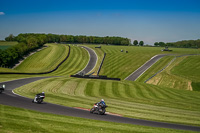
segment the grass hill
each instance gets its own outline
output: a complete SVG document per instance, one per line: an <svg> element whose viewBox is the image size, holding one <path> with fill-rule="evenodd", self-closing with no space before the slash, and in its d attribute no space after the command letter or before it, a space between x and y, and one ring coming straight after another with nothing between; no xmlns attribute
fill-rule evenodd
<svg viewBox="0 0 200 133"><path fill-rule="evenodd" d="M193 56L195 55L192 56L174 57L173 56L164 58L159 61L154 65L140 77L137 81L142 82L143 82L150 77L163 68L169 63L173 60L173 62L164 70L160 73L159 73L154 77L147 82L147 83L161 86L179 89L192 90L199 91L200 79L200 70L199 65L200 57L199 55Z"/></svg>
<svg viewBox="0 0 200 133"><path fill-rule="evenodd" d="M100 72L100 75L106 75L109 77L121 78L123 80L147 61L157 54L178 54L176 55L185 54L199 54L200 52L200 50L196 49L183 49L185 48L180 49L176 48L172 48L173 51L171 52L161 51L161 48L159 47L145 47L125 46L112 46L102 45L100 50L99 48L97 48L95 49L94 46L89 45L89 47L93 48L96 52L97 50L99 54L101 49L101 56L104 54L102 53L106 53L106 57L103 64L102 68ZM128 51L128 53L125 53L125 51ZM123 52L120 51L123 50Z"/></svg>
<svg viewBox="0 0 200 133"><path fill-rule="evenodd" d="M61 77L53 78L41 80L24 86L14 90L18 94L31 98L33 98L35 94L42 91L46 92L46 97L45 101L72 107L82 107L87 109L91 108L94 103L102 98L106 101L109 107L107 110L109 112L117 113L127 117L139 118L152 120L169 122L196 125L200 126L200 104L200 100L199 93L189 91L172 89L143 83L127 81L114 81L85 79Z"/></svg>
<svg viewBox="0 0 200 133"><path fill-rule="evenodd" d="M112 122L100 121L88 119L73 117L60 115L56 115L45 113L33 111L25 109L17 108L8 106L0 105L0 118L1 116L0 123L0 129L1 133L26 133L41 132L39 133L56 132L63 133L70 132L77 133L81 132L88 133L94 133L94 131L100 133L114 133L112 132L119 133L125 132L128 133L139 133L143 132L150 133L155 132L153 133L158 133L162 132L169 133L173 132L174 133L191 133L191 131L186 131L169 129L150 127L135 125L116 123Z"/></svg>
<svg viewBox="0 0 200 133"><path fill-rule="evenodd" d="M166 70L161 73L163 78L163 84L152 85L143 83L146 78L158 71L169 63L175 56L164 57L148 70L144 75L139 78L137 82L125 81L122 80L152 57L158 54L165 54L170 52L162 52L161 48L155 47L116 46L110 46L102 45L101 49L96 49L94 45L87 45L95 50L98 56L99 61L94 71L96 71L103 57L103 52L107 53L100 75L106 75L109 77L114 77L121 78L122 81L116 81L98 80L73 78L69 77L70 74L74 74L83 69L89 60L88 52L83 48L71 45L71 50L69 58L53 73L45 75L35 75L38 76L63 76L53 78L45 79L23 86L14 90L18 94L33 98L36 93L44 91L46 92L46 96L45 101L72 107L76 107L91 108L93 104L103 98L104 98L109 107L106 111L121 114L126 117L137 118L168 122L177 123L200 126L200 103L199 92L173 89L177 87L172 87L166 83L172 81L177 81L176 86L185 86L184 81L196 81L190 83L198 87L199 85L198 73L194 72L199 72L198 63L199 56L181 57L174 61ZM59 63L68 51L68 47L65 45L50 44L50 46L26 60L17 69L19 71L30 71L35 72L52 69L56 63ZM200 49L183 49L173 48L171 54L200 54ZM58 123L62 123L67 120L76 119L72 126L72 127L81 125L82 121L78 118L70 118L68 117L64 120L54 115L50 115L45 121L49 121L50 117L56 117ZM0 80L3 81L17 78L28 77L23 75L1 75ZM41 60L44 60L45 64L39 64L43 67L34 67L31 70L31 63L37 63ZM7 107L0 105L5 110L20 110L16 108ZM131 129L127 127L128 131L134 131L138 129L137 127L132 125ZM127 131L122 123L117 125L124 127L119 132ZM34 122L39 120L29 116L27 118ZM111 124L110 130L115 132L114 124ZM35 115L34 111L28 111L28 114ZM141 127L141 132L146 131L145 127ZM90 125L88 125L86 131L90 131ZM50 125L46 125L42 128L45 129ZM150 132L158 131L150 129ZM21 108L21 112L27 112L22 109ZM123 52L128 49L128 53ZM31 128L35 124L30 124ZM3 120L7 120L5 116ZM96 121L93 123L101 123ZM187 68L190 64L190 69ZM124 51L120 52L122 48ZM22 122L21 125L26 124ZM13 127L11 131L15 130ZM184 74L181 72L187 72ZM13 116L17 118L19 116ZM162 133L162 129L159 129Z"/></svg>
<svg viewBox="0 0 200 133"><path fill-rule="evenodd" d="M18 66L14 69L21 72L27 72L31 73L44 72L52 70L67 56L69 49L66 45L60 45L50 44L46 44L46 47L48 47L43 49L43 50L36 53L31 56L30 56L25 60Z"/></svg>

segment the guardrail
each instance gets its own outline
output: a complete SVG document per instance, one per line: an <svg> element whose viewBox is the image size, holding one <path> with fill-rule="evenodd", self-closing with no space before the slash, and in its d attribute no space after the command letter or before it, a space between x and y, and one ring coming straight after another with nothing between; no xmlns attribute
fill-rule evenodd
<svg viewBox="0 0 200 133"><path fill-rule="evenodd" d="M96 76L92 75L70 75L70 77L82 78L95 79L100 79L111 80L115 80L119 81L122 79L118 78L110 78L106 76L100 75Z"/></svg>
<svg viewBox="0 0 200 133"><path fill-rule="evenodd" d="M105 52L104 55L104 56L101 63L99 68L97 72L97 75L99 75L99 73L103 64L106 54Z"/></svg>

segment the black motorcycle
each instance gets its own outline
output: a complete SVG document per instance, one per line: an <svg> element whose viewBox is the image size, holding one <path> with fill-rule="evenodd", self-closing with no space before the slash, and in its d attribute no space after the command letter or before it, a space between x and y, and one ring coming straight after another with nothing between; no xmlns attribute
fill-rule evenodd
<svg viewBox="0 0 200 133"><path fill-rule="evenodd" d="M0 87L0 93L1 93L5 90L5 86L4 85Z"/></svg>
<svg viewBox="0 0 200 133"><path fill-rule="evenodd" d="M38 103L38 104L42 103L44 98L46 97L42 95L38 95L40 96L36 96L35 99L32 100L33 103Z"/></svg>
<svg viewBox="0 0 200 133"><path fill-rule="evenodd" d="M94 104L93 108L90 109L90 113L95 113L100 115L104 115L106 111L106 109L105 108L109 106L104 105L101 103L97 103L95 104Z"/></svg>

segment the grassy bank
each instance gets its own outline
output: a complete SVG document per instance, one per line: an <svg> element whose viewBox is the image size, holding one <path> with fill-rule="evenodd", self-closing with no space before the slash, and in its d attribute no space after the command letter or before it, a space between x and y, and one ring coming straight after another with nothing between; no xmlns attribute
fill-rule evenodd
<svg viewBox="0 0 200 133"><path fill-rule="evenodd" d="M159 60L152 66L139 77L136 81L140 82L144 82L148 79L150 78L155 74L160 71L164 68L169 65L169 63L176 57L172 56L166 56L164 57Z"/></svg>
<svg viewBox="0 0 200 133"><path fill-rule="evenodd" d="M123 124L111 122L93 120L81 118L72 117L59 115L55 115L51 114L38 112L25 109L17 108L8 106L0 105L0 118L1 116L0 123L0 132L3 133L13 133L11 132L18 133L31 133L36 132L45 133L60 132L58 133L75 132L84 132L91 133L95 132L104 133L104 132L109 133L122 133L126 132L126 133L130 132L139 133L143 132L150 133L155 132L153 133L158 133L162 132L169 133L173 132L174 133L188 133L192 131L186 131L169 129L140 126L127 124Z"/></svg>
<svg viewBox="0 0 200 133"><path fill-rule="evenodd" d="M23 72L29 72L29 73L33 72L37 73L38 72L44 72L49 71L53 69L67 56L69 49L67 45L63 45L59 44L55 45L56 44L46 44L47 48L45 48L42 50L36 53L31 56L30 56L25 60L18 66L15 69L15 70Z"/></svg>
<svg viewBox="0 0 200 133"><path fill-rule="evenodd" d="M89 79L67 78L57 77L59 78L54 78L41 80L24 86L14 90L18 94L31 98L33 98L36 93L44 91L46 93L46 97L45 101L53 103L72 107L76 107L91 108L94 103L98 101L103 97L107 103L109 107L106 111L124 115L128 117L146 119L158 121L163 121L167 122L187 124L192 125L196 125L200 126L200 102L199 93L181 90L178 90L155 86L137 82L123 81L122 82L116 81L94 80Z"/></svg>
<svg viewBox="0 0 200 133"><path fill-rule="evenodd" d="M162 86L179 89L192 90L200 91L199 90L200 74L200 69L199 64L200 66L199 59L200 61L200 56L185 56L181 57L177 57L165 70L158 74L146 83ZM155 68L160 65L155 64L150 70L151 71L154 69L159 70ZM165 61L167 61L166 59Z"/></svg>
<svg viewBox="0 0 200 133"><path fill-rule="evenodd" d="M50 44L49 47L41 51L36 53L28 58L19 66L16 69L0 68L0 71L5 72L17 72L15 71L22 72L38 72L51 70L58 64L66 57L69 51L68 46L64 45L62 45ZM39 76L68 76L72 74L74 74L82 70L87 64L89 60L89 56L86 50L80 47L71 45L71 50L70 54L68 58L56 71L49 74L37 75L1 75L0 78L0 82L21 78ZM48 52L51 51L53 52Z"/></svg>
<svg viewBox="0 0 200 133"><path fill-rule="evenodd" d="M137 69L154 56L158 54L177 54L177 55L181 54L185 54L187 53L192 54L196 54L200 53L200 50L196 49L184 49L172 48L173 51L171 52L167 52L161 51L161 48L159 47L145 47L125 46L110 46L102 45L101 50L107 54L101 71L100 72L101 75L107 75L108 77L112 77L124 79ZM128 53L125 53L125 51L128 51ZM123 50L123 52L120 51Z"/></svg>

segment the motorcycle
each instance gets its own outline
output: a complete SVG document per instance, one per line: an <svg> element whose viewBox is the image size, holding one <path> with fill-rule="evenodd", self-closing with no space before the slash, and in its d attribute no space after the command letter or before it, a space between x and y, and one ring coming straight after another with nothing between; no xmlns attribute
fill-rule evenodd
<svg viewBox="0 0 200 133"><path fill-rule="evenodd" d="M97 103L95 104L94 105L90 110L90 113L96 113L100 115L104 115L106 111L106 109L105 108L109 106L104 105L101 103Z"/></svg>
<svg viewBox="0 0 200 133"><path fill-rule="evenodd" d="M5 89L5 85L4 85L0 87L0 93L2 93Z"/></svg>
<svg viewBox="0 0 200 133"><path fill-rule="evenodd" d="M32 103L38 103L38 104L42 103L44 98L46 97L42 95L38 95L40 96L36 96L35 99L32 100Z"/></svg>

